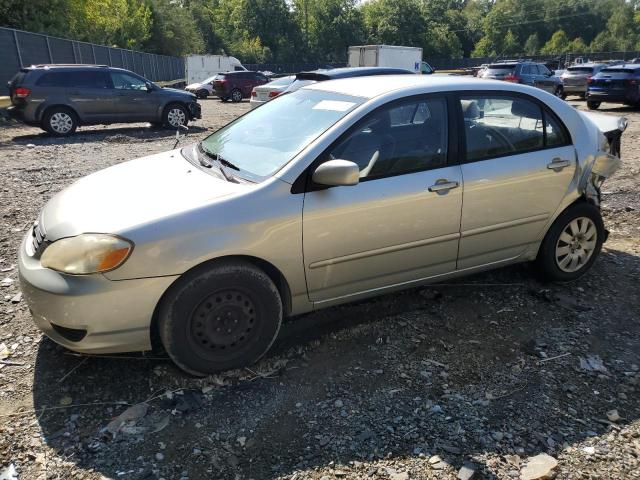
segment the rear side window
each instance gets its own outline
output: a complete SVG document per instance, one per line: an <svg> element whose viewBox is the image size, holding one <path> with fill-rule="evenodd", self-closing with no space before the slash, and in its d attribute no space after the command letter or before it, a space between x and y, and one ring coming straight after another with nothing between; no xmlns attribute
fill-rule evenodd
<svg viewBox="0 0 640 480"><path fill-rule="evenodd" d="M570 73L581 74L589 74L593 72L593 68L589 67L570 67L567 69Z"/></svg>
<svg viewBox="0 0 640 480"><path fill-rule="evenodd" d="M44 74L37 80L36 85L44 87L66 87L70 86L70 76L61 72L50 72Z"/></svg>
<svg viewBox="0 0 640 480"><path fill-rule="evenodd" d="M39 78L35 85L46 87L57 87L94 88L98 88L103 89L110 88L109 78L106 72L92 71L78 71L74 72L52 72L46 73Z"/></svg>
<svg viewBox="0 0 640 480"><path fill-rule="evenodd" d="M473 161L523 153L548 148L557 147L570 144L570 140L566 131L557 118L537 103L522 97L498 96L463 96L461 102L464 119L467 153L467 161Z"/></svg>

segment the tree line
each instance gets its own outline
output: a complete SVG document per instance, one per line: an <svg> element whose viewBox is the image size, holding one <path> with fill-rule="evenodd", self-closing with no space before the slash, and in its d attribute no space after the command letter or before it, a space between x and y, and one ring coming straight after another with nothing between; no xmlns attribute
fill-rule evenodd
<svg viewBox="0 0 640 480"><path fill-rule="evenodd" d="M346 60L346 46L363 44L391 44L423 47L424 58L455 58L474 56L510 56L520 54L557 54L572 52L640 50L640 0L277 0L28 0L0 0L0 25L106 45L177 56L193 53L223 53L236 56L246 63L281 62L338 62Z"/></svg>

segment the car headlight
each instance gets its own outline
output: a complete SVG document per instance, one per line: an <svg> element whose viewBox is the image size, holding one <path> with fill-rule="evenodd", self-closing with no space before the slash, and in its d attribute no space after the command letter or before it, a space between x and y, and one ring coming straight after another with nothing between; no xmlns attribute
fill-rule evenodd
<svg viewBox="0 0 640 480"><path fill-rule="evenodd" d="M63 238L52 243L45 249L40 259L42 266L67 274L78 275L89 274L110 271L122 265L128 257L133 249L133 243L120 237L106 234L83 234L73 237Z"/></svg>

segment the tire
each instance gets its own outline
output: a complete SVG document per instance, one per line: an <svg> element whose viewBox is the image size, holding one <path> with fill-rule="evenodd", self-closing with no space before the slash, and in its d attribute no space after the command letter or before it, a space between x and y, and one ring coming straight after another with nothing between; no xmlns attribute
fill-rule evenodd
<svg viewBox="0 0 640 480"><path fill-rule="evenodd" d="M197 97L200 99L206 99L208 96L208 91L204 89L197 91Z"/></svg>
<svg viewBox="0 0 640 480"><path fill-rule="evenodd" d="M220 98L221 102L225 103L230 99L227 97L222 97Z"/></svg>
<svg viewBox="0 0 640 480"><path fill-rule="evenodd" d="M552 281L567 282L577 279L587 272L595 261L601 250L605 235L605 229L599 209L590 203L580 202L569 207L557 218L547 233L542 243L536 260L537 266L543 278Z"/></svg>
<svg viewBox="0 0 640 480"><path fill-rule="evenodd" d="M587 101L587 105L588 109L593 110L595 110L599 108L601 104L601 102L593 101Z"/></svg>
<svg viewBox="0 0 640 480"><path fill-rule="evenodd" d="M163 113L162 122L164 126L177 129L181 125L187 126L189 118L187 108L180 104L175 103L167 106Z"/></svg>
<svg viewBox="0 0 640 480"><path fill-rule="evenodd" d="M567 95L565 93L564 95L564 90L562 86L557 86L554 92L554 95L564 100L565 99Z"/></svg>
<svg viewBox="0 0 640 480"><path fill-rule="evenodd" d="M233 103L238 103L242 101L243 97L241 90L236 88L237 89L232 90L231 95L231 99Z"/></svg>
<svg viewBox="0 0 640 480"><path fill-rule="evenodd" d="M52 107L45 112L42 122L42 128L52 135L59 137L65 137L71 135L76 131L79 122L76 114L71 109L64 107Z"/></svg>
<svg viewBox="0 0 640 480"><path fill-rule="evenodd" d="M197 269L178 280L162 300L159 310L159 333L164 348L178 367L193 375L204 375L219 371L247 366L257 361L268 351L278 334L282 320L283 312L281 297L274 283L264 272L247 262L225 262L217 265Z"/></svg>

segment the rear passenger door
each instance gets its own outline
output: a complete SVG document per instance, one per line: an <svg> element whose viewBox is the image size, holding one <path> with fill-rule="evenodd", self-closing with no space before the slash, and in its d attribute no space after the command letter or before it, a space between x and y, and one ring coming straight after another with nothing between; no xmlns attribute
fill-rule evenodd
<svg viewBox="0 0 640 480"><path fill-rule="evenodd" d="M462 171L465 184L461 225L461 235L458 268L463 269L508 260L520 256L530 244L536 243L544 228L566 194L576 170L576 153L567 129L553 113L529 95L480 92L459 97L464 123L464 160Z"/></svg>
<svg viewBox="0 0 640 480"><path fill-rule="evenodd" d="M535 65L537 74L535 84L539 88L545 90L550 93L554 93L556 86L556 81L553 79L551 71L544 65Z"/></svg>

